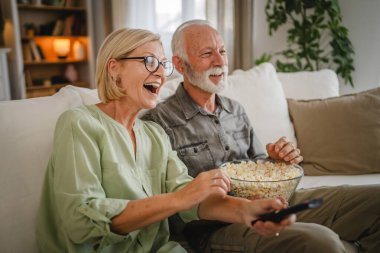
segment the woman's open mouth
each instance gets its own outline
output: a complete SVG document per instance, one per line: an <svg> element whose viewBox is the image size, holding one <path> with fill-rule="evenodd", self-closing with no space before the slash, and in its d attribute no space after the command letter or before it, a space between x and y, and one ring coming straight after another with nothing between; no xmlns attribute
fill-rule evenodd
<svg viewBox="0 0 380 253"><path fill-rule="evenodd" d="M158 83L148 83L143 85L145 89L154 94L158 94L158 90L160 86L160 84Z"/></svg>

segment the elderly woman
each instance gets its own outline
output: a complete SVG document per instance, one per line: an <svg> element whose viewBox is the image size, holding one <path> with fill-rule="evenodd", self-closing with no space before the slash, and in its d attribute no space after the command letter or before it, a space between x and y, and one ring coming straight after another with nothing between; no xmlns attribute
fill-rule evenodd
<svg viewBox="0 0 380 253"><path fill-rule="evenodd" d="M200 219L220 220L235 223L243 223L250 227L252 222L259 214L284 207L280 200L259 200L253 201L227 196L230 186L229 178L220 170L216 169L202 173L194 179L188 175L187 169L171 148L170 142L163 129L153 122L143 122L137 117L140 110L154 108L157 102L157 96L165 80L173 71L173 64L166 60L159 36L148 31L137 29L120 29L109 35L101 47L97 58L96 79L101 104L81 106L63 113L57 123L54 139L54 147L48 166L45 179L38 222L38 244L41 252L186 252L178 243L169 241L168 217L176 213L185 221ZM296 217L292 216L278 224L267 222L260 222L268 235L276 233L294 222Z"/></svg>

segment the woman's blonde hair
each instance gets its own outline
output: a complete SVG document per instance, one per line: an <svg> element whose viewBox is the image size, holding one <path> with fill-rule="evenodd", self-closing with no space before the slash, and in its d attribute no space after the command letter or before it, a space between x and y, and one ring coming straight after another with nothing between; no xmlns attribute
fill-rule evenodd
<svg viewBox="0 0 380 253"><path fill-rule="evenodd" d="M96 72L95 76L99 97L102 102L106 103L112 100L116 100L125 95L121 88L117 86L117 80L113 80L108 70L108 62L112 59L117 59L128 56L133 51L140 46L153 41L160 41L160 36L148 30L140 29L122 28L113 32L106 37L99 50L96 63Z"/></svg>

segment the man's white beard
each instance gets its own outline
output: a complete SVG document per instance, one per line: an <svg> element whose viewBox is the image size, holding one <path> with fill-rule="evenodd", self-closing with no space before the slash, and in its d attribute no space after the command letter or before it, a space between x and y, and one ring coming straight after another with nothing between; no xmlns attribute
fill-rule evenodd
<svg viewBox="0 0 380 253"><path fill-rule="evenodd" d="M227 84L228 68L226 65L223 67L216 67L205 71L200 73L195 72L190 65L191 64L186 63L186 72L188 76L189 81L195 86L196 86L205 91L211 93L218 93L222 91L226 86ZM213 83L209 78L210 75L219 75L223 73L223 79L216 84Z"/></svg>

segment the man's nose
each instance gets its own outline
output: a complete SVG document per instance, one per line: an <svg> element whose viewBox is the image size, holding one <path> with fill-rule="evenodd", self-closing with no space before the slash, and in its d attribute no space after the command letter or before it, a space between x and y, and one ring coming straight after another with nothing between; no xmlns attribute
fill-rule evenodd
<svg viewBox="0 0 380 253"><path fill-rule="evenodd" d="M226 65L227 61L227 59L226 55L219 53L221 52L216 52L214 55L214 65L218 66L222 66Z"/></svg>

